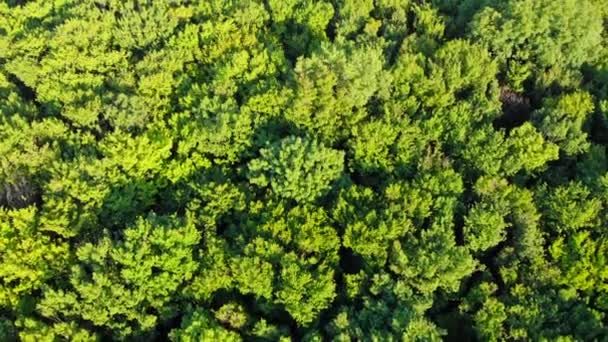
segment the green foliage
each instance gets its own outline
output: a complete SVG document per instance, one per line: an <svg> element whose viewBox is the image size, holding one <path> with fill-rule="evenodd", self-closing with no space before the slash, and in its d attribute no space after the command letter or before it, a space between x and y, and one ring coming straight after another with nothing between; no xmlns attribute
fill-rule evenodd
<svg viewBox="0 0 608 342"><path fill-rule="evenodd" d="M192 223L172 217L159 217L153 215L145 219L141 217L134 226L124 230L124 241L114 242L106 237L96 244L86 243L77 250L78 263L72 267L68 290L45 289L43 298L37 307L42 315L53 318L70 317L80 317L91 322L96 326L113 328L118 336L126 336L134 332L144 332L154 326L159 316L149 313L152 308L162 317L172 314L168 311L171 302L175 300L172 295L184 282L191 279L198 266L193 257L193 246L199 242L199 235Z"/></svg>
<svg viewBox="0 0 608 342"><path fill-rule="evenodd" d="M604 0L330 0L54 0L0 1L0 341L241 341L508 341L604 341L608 335L608 242L605 230L608 219L608 2Z"/></svg>
<svg viewBox="0 0 608 342"><path fill-rule="evenodd" d="M249 183L262 187L270 186L274 193L282 197L294 199L299 202L306 202L313 201L326 193L342 171L344 155L342 152L328 148L314 140L291 136L260 150L260 158L252 160L249 164Z"/></svg>
<svg viewBox="0 0 608 342"><path fill-rule="evenodd" d="M421 233L421 237L406 239L407 243L402 244L397 242L393 245L391 253L391 270L400 276L401 280L424 295L429 295L438 289L449 291L458 291L461 279L472 273L475 267L475 262L465 249L454 244L453 236L444 233L442 229L433 227Z"/></svg>
<svg viewBox="0 0 608 342"><path fill-rule="evenodd" d="M529 123L525 124L513 130L507 140L507 150L503 165L504 171L507 175L511 175L521 170L530 172L544 167L550 161L558 159L558 154L559 148L555 145L544 140L543 136Z"/></svg>
<svg viewBox="0 0 608 342"><path fill-rule="evenodd" d="M387 273L375 274L371 279L362 279L360 295L361 305L353 305L341 307L339 312L327 329L331 336L338 340L380 340L397 341L402 340L439 341L445 332L427 319L423 314L428 308L428 302L423 299L409 297L410 293L406 291L400 283L395 281Z"/></svg>
<svg viewBox="0 0 608 342"><path fill-rule="evenodd" d="M202 341L210 340L211 341L219 340L232 342L237 341L241 341L241 339L237 333L228 330L222 327L218 321L209 313L202 309L198 309L189 314L183 319L180 327L171 331L170 336L171 341L187 342Z"/></svg>
<svg viewBox="0 0 608 342"><path fill-rule="evenodd" d="M420 127L406 120L397 120L391 118L383 120L370 120L353 127L353 136L350 144L352 159L347 159L350 163L351 171L356 171L368 174L376 174L384 172L398 172L411 170L422 154L425 139Z"/></svg>
<svg viewBox="0 0 608 342"><path fill-rule="evenodd" d="M323 142L332 143L348 134L350 126L367 116L365 105L379 88L383 77L383 61L382 52L377 46L371 45L358 46L352 43L345 43L339 44L323 44L318 52L307 58L299 58L294 69L295 92L292 104L288 109L285 115L287 120Z"/></svg>
<svg viewBox="0 0 608 342"><path fill-rule="evenodd" d="M464 234L468 245L473 251L483 251L495 246L506 239L506 229L508 225L505 221L503 215L499 212L494 211L489 204L482 204L474 207L470 210L465 220Z"/></svg>
<svg viewBox="0 0 608 342"><path fill-rule="evenodd" d="M371 188L351 187L342 191L334 212L334 218L344 228L343 245L351 249L356 253L364 257L366 261L373 265L383 266L388 255L387 249L390 241L402 237L412 224L399 205L391 205L383 206L383 198L376 195Z"/></svg>
<svg viewBox="0 0 608 342"><path fill-rule="evenodd" d="M326 30L335 13L335 9L329 1L284 0L283 0L269 0L268 5L274 24L282 42L286 45L285 54L290 57L295 58L306 54L319 45L323 41L327 40Z"/></svg>
<svg viewBox="0 0 608 342"><path fill-rule="evenodd" d="M508 81L513 88L518 90L523 89L523 82L531 78L542 86L547 86L554 82L567 85L571 85L577 69L585 62L593 61L602 40L602 17L593 1L582 1L568 0L557 2L549 0L515 0L496 3L480 10L470 24L470 35L474 40L479 41L495 54Z"/></svg>
<svg viewBox="0 0 608 342"><path fill-rule="evenodd" d="M575 297L548 285L539 284L527 286L519 284L511 288L507 293L500 296L498 300L491 296L496 294L496 285L491 283L482 283L478 289L473 290L478 299L482 299L481 306L474 317L479 337L485 340L523 339L544 340L562 340L566 341L583 340L593 340L605 335L606 331L601 324L597 313L590 309L581 301ZM557 321L563 323L558 325L553 323Z"/></svg>
<svg viewBox="0 0 608 342"><path fill-rule="evenodd" d="M583 131L583 127L590 114L594 109L592 98L588 93L579 92L577 93L562 95L558 100L550 99L547 100L542 109L533 113L532 118L537 124L539 129L548 140L557 144L564 153L569 156L585 152L589 147L589 143L587 140L587 134Z"/></svg>
<svg viewBox="0 0 608 342"><path fill-rule="evenodd" d="M605 281L608 277L606 254L608 247L607 242L605 238L595 240L591 237L589 232L584 231L570 235L566 241L562 236L553 242L550 248L551 257L556 261L563 273L563 280L561 280L564 284L580 291L587 291L605 293L608 291Z"/></svg>
<svg viewBox="0 0 608 342"><path fill-rule="evenodd" d="M6 286L0 287L0 307L16 309L31 295L38 291L52 278L64 272L64 268L68 266L71 256L68 244L64 241L57 241L43 231L38 223L39 215L35 208L29 207L24 209L14 210L8 210L0 209L0 248L2 252L0 256L0 277Z"/></svg>
<svg viewBox="0 0 608 342"><path fill-rule="evenodd" d="M49 325L41 321L35 319L25 318L26 319L16 322L20 329L19 338L23 341L47 341L66 340L82 342L98 341L100 337L80 327L75 322L68 323L60 322Z"/></svg>
<svg viewBox="0 0 608 342"><path fill-rule="evenodd" d="M279 280L279 289L276 294L276 302L284 304L287 311L299 324L307 324L317 317L321 309L328 307L335 296L335 285L333 282L333 272L327 270L321 266L317 271L313 273L299 266L296 258L286 258L285 262L289 264L282 268Z"/></svg>
<svg viewBox="0 0 608 342"><path fill-rule="evenodd" d="M545 221L551 231L561 232L574 231L584 228L596 227L598 216L602 208L602 203L598 198L594 198L588 188L579 183L571 183L564 186L553 188L550 194L539 191L539 195L543 196L540 200L543 205L543 213L545 217Z"/></svg>

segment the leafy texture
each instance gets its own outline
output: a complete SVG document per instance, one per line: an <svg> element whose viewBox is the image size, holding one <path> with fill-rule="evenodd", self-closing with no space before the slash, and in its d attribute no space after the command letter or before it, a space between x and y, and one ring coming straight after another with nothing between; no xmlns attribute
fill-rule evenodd
<svg viewBox="0 0 608 342"><path fill-rule="evenodd" d="M608 0L94 0L0 0L0 341L606 341L608 336Z"/></svg>

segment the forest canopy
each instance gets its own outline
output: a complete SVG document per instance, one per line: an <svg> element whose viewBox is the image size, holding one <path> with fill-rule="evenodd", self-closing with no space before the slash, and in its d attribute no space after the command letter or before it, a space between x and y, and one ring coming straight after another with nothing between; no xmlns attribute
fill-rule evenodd
<svg viewBox="0 0 608 342"><path fill-rule="evenodd" d="M608 0L1 0L0 5L0 341L604 341L608 335Z"/></svg>

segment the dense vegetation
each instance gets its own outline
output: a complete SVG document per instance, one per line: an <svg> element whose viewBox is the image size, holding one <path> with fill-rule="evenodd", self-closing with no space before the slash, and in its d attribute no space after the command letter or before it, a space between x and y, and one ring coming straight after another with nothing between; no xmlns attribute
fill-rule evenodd
<svg viewBox="0 0 608 342"><path fill-rule="evenodd" d="M607 340L608 328L608 0L3 0L0 4L0 341L170 340L175 341L372 341L501 340L552 341Z"/></svg>

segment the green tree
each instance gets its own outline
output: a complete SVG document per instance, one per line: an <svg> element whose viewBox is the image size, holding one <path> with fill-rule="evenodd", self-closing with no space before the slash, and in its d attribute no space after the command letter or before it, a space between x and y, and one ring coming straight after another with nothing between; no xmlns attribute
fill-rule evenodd
<svg viewBox="0 0 608 342"><path fill-rule="evenodd" d="M0 208L0 246L2 250L0 254L0 280L3 284L0 288L0 307L16 310L30 300L36 291L40 291L46 284L64 273L64 269L69 266L72 256L67 242L53 239L51 235L42 230L39 221L39 213L34 207L15 210L8 210Z"/></svg>
<svg viewBox="0 0 608 342"><path fill-rule="evenodd" d="M332 184L340 175L343 169L344 153L340 151L328 148L315 140L291 136L259 150L260 157L249 162L249 183L262 187L270 186L273 192L279 196L294 199L299 202L310 202L322 196L331 188Z"/></svg>
<svg viewBox="0 0 608 342"><path fill-rule="evenodd" d="M169 336L171 341L182 342L189 342L209 340L217 340L234 342L235 341L241 341L241 338L238 333L225 329L209 312L203 309L196 309L184 317L179 328L172 330Z"/></svg>
<svg viewBox="0 0 608 342"><path fill-rule="evenodd" d="M547 162L558 159L558 155L559 147L549 142L545 141L542 135L535 129L533 125L529 123L525 124L513 130L507 139L507 153L503 161L503 166L504 172L508 175L514 174L521 170L529 172L541 169L546 168Z"/></svg>
<svg viewBox="0 0 608 342"><path fill-rule="evenodd" d="M176 302L176 292L183 283L191 279L198 266L194 259L193 250L200 237L193 223L183 219L151 215L147 218L140 218L134 226L125 229L123 242L114 242L107 236L96 244L86 243L77 250L78 263L72 267L69 279L70 286L68 290L45 288L44 297L37 307L41 314L46 317L60 319L82 319L92 322L95 326L111 328L116 337L124 338L132 334L139 334L147 332L156 325L158 319L165 319L176 314L171 307L171 302Z"/></svg>
<svg viewBox="0 0 608 342"><path fill-rule="evenodd" d="M358 45L348 41L341 44L323 44L319 50L311 56L306 58L299 58L294 69L294 98L292 104L285 114L286 119L305 131L310 135L325 143L332 143L348 135L349 127L368 115L365 109L365 105L379 89L384 75L383 70L384 61L380 47L368 44L364 45Z"/></svg>
<svg viewBox="0 0 608 342"><path fill-rule="evenodd" d="M537 111L532 114L532 119L548 141L557 144L566 155L571 156L585 152L589 147L589 143L587 139L587 135L583 130L590 113L594 111L594 105L591 96L587 93L579 92L560 96L558 99L547 99L544 104L543 108Z"/></svg>
<svg viewBox="0 0 608 342"><path fill-rule="evenodd" d="M607 237L604 229L608 220L608 2L604 0L415 0L53 0L0 0L0 341L205 340L302 341L421 341L464 340L599 341L608 336Z"/></svg>
<svg viewBox="0 0 608 342"><path fill-rule="evenodd" d="M582 228L593 228L597 226L598 217L603 206L602 201L592 195L590 190L579 182L574 182L563 186L555 187L550 191L539 189L537 193L542 210L545 224L550 232L563 233L576 231Z"/></svg>
<svg viewBox="0 0 608 342"><path fill-rule="evenodd" d="M591 1L580 1L568 0L557 3L549 0L513 0L493 4L480 10L470 23L470 37L484 45L493 52L500 64L504 77L515 90L522 90L524 81L532 79L541 87L549 86L554 81L568 86L575 84L577 70L583 63L593 61L602 41L602 16Z"/></svg>

